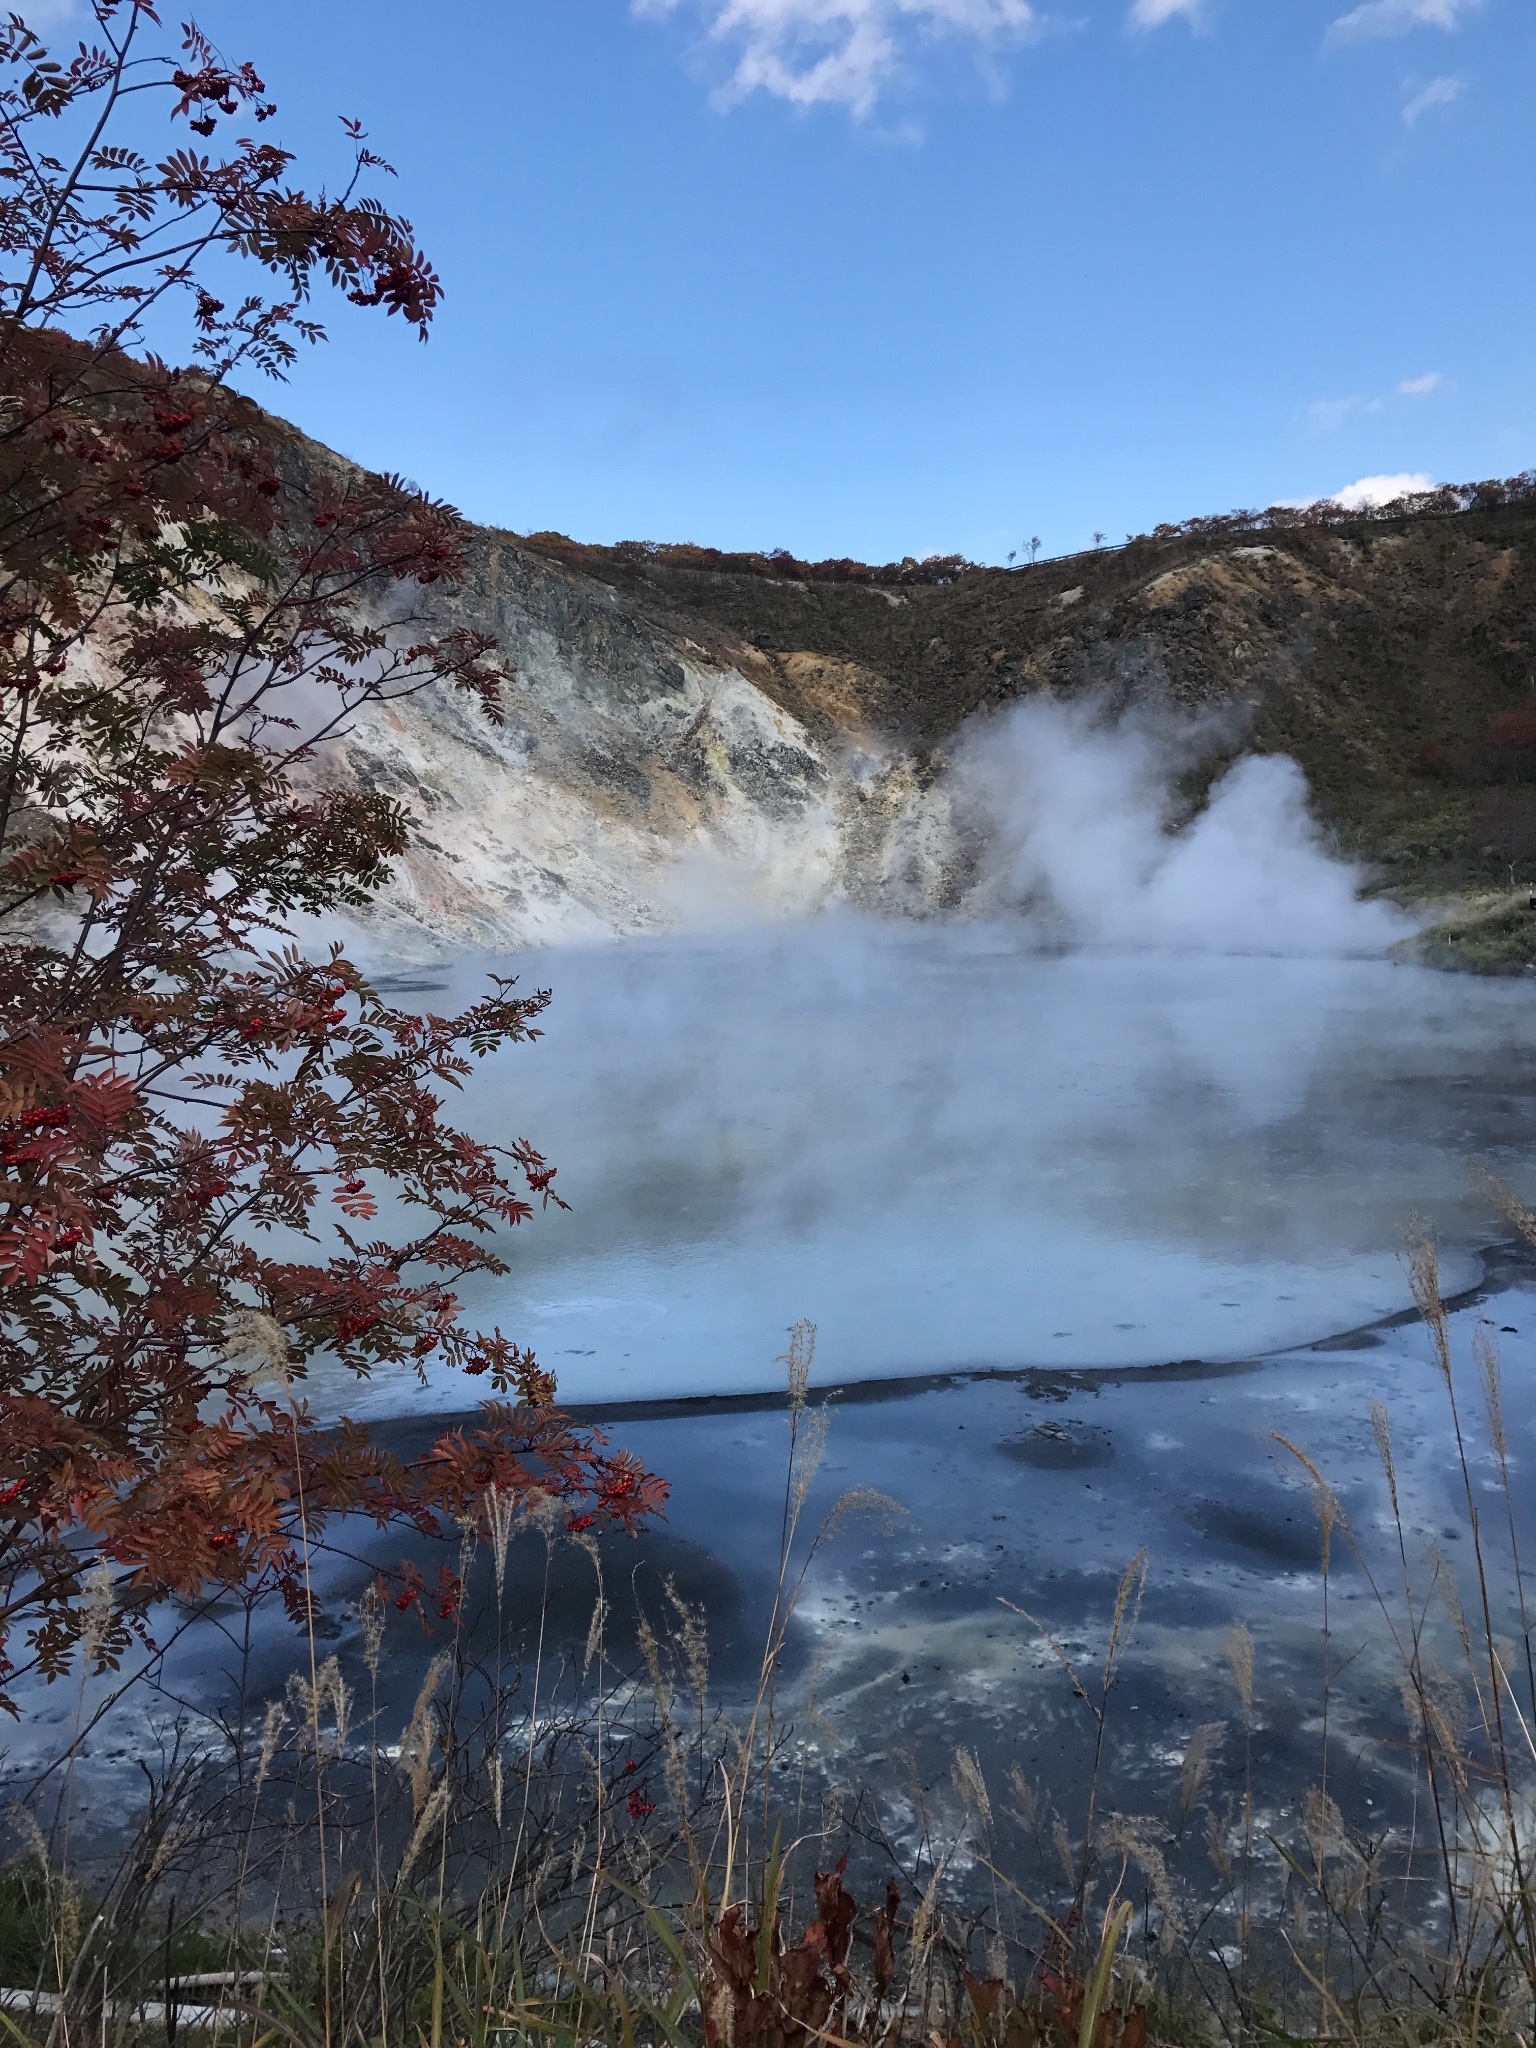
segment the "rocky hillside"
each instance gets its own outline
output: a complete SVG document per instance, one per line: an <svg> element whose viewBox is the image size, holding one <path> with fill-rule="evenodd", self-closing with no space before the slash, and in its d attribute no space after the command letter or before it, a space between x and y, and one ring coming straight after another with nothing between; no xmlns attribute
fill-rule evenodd
<svg viewBox="0 0 1536 2048"><path fill-rule="evenodd" d="M772 565L739 571L486 531L477 537L471 581L449 601L453 618L496 635L515 670L503 729L442 697L372 713L332 771L374 781L408 800L424 837L383 914L394 936L415 946L494 945L660 927L745 900L789 912L835 897L906 915L944 907L965 890L970 852L949 808L943 773L947 744L971 715L1035 691L1228 709L1225 750L1285 751L1301 762L1337 848L1368 865L1372 887L1451 910L1441 954L1489 962L1533 958L1527 898L1536 874L1536 505L1292 530L1159 538L1013 571L967 569L945 583L820 581Z"/></svg>
<svg viewBox="0 0 1536 2048"><path fill-rule="evenodd" d="M688 925L746 910L793 916L833 899L914 915L954 900L959 855L942 796L926 789L910 749L875 725L799 717L776 681L779 669L717 629L543 560L506 537L486 535L476 547L471 579L451 599L446 617L494 635L511 667L501 726L445 687L361 713L352 734L318 765L328 781L356 780L403 800L421 827L375 917L392 952L495 948Z"/></svg>
<svg viewBox="0 0 1536 2048"><path fill-rule="evenodd" d="M1536 876L1536 767L1526 746L1479 748L1496 720L1536 701L1536 505L1498 511L1224 537L1218 547L1197 539L1149 540L1014 571L973 571L946 585L893 588L681 570L586 552L589 569L632 602L662 606L757 653L762 687L812 725L864 723L923 755L942 746L970 713L1037 689L1241 708L1246 746L1294 754L1308 773L1319 811L1349 850L1385 867L1391 886L1427 894L1507 881L1508 863Z"/></svg>

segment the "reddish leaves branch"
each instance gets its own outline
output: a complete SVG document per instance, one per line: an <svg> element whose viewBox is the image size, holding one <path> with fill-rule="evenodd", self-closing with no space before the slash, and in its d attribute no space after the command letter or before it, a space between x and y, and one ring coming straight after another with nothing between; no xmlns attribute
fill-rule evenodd
<svg viewBox="0 0 1536 2048"><path fill-rule="evenodd" d="M150 10L97 0L98 42L57 63L22 24L0 29L0 996L0 1658L61 1672L84 1626L86 1578L113 1586L111 1621L91 1602L91 1654L111 1664L159 1598L271 1587L302 1617L302 1552L340 1514L427 1530L473 1515L485 1490L553 1494L575 1524L633 1527L662 1504L661 1484L555 1410L553 1382L511 1340L464 1329L455 1288L466 1275L503 1273L508 1236L554 1202L554 1171L526 1140L497 1147L454 1126L443 1107L481 1058L534 1037L547 997L498 982L460 1017L416 1017L386 1003L339 949L307 959L286 938L291 916L364 906L410 839L411 818L384 796L327 789L324 756L365 705L429 690L461 690L495 720L506 672L490 641L434 623L425 594L462 576L467 535L458 514L394 478L325 471L225 382L237 364L279 369L318 329L302 309L321 282L426 329L439 289L405 224L355 188L378 162L349 123L350 181L339 199L290 190L286 152L244 136L217 159L178 149L154 165L112 141L112 116L133 64L158 76L170 116L205 137L229 118L275 112L251 66L227 63L194 28L174 58L144 52ZM351 1370L460 1368L490 1397L479 1422L410 1463L386 1456L355 1428L319 1429L302 1396L317 1361ZM196 274L215 251L242 256L278 279L283 297L224 308ZM134 351L150 306L186 298L195 368L176 370Z"/></svg>

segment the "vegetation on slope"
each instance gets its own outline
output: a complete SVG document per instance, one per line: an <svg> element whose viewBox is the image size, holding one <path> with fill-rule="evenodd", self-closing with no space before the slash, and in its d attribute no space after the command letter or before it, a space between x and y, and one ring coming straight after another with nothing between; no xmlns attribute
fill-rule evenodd
<svg viewBox="0 0 1536 2048"><path fill-rule="evenodd" d="M483 1239L523 1218L552 1175L526 1143L498 1155L438 1116L472 1056L525 1035L543 1000L498 989L460 1020L418 1019L383 1005L346 960L267 951L288 912L358 904L405 839L396 809L298 800L288 776L310 744L284 721L289 689L335 710L453 680L493 710L497 678L474 634L387 643L358 593L457 578L470 540L454 514L387 478L285 479L224 376L288 359L313 274L424 323L437 290L404 225L372 206L303 200L279 150L147 162L102 140L93 102L117 103L149 10L98 0L99 45L62 70L16 18L0 35L11 200L0 211L0 353L7 361L0 715L6 737L1 1151L7 1171L0 1362L0 1630L28 1636L12 1684L81 1674L62 1749L11 1818L21 1850L0 1884L5 2029L22 2044L210 2033L261 2044L566 2042L966 2048L1140 2048L1150 2035L1526 2043L1536 2002L1529 1751L1536 1697L1494 1358L1482 1359L1489 1435L1478 1482L1463 1457L1472 1626L1432 1565L1451 1631L1412 1579L1386 1420L1377 1426L1404 1589L1376 1596L1403 1654L1405 1772L1431 1828L1398 1840L1350 1829L1330 1788L1327 1709L1345 1667L1327 1635L1331 1548L1355 1540L1315 1467L1324 1623L1322 1775L1294 1826L1261 1830L1248 1749L1240 1805L1206 1799L1212 1738L1183 1752L1173 1820L1109 1811L1104 1728L1146 1577L1140 1556L1121 1577L1098 1668L1046 1637L1092 1724L1093 1764L1071 1815L1039 1815L1021 1777L1011 1817L964 1751L954 1757L957 1826L901 1845L820 1792L778 1693L789 1618L827 1528L796 1545L827 1418L809 1406L806 1335L792 1353L784 1541L756 1695L737 1722L712 1717L704 1622L667 1588L671 1631L643 1630L644 1674L605 1671L602 1527L626 1529L661 1499L648 1474L560 1418L530 1355L460 1328L453 1279L502 1269ZM819 720L868 720L931 747L972 711L1032 688L1095 689L1244 707L1251 744L1287 745L1362 844L1408 789L1428 805L1423 873L1496 824L1512 845L1530 783L1528 505L1485 502L1362 525L1272 521L1261 540L1208 524L1024 576L953 564L868 576L649 556L583 564L753 645L761 673ZM217 1746L176 1727L125 1859L82 1887L74 1779L87 1697L177 1601L208 1626L249 1623L264 1594L304 1624L300 1666L258 1715L243 1694ZM362 1373L442 1354L519 1400L410 1465L310 1422L291 1384L322 1351ZM595 1596L583 1656L558 1673L501 1662L505 1557L518 1533L591 1561ZM354 1612L362 1672L323 1652L311 1574L323 1523L351 1512L447 1542L434 1593L419 1570L373 1583ZM193 251L256 256L294 297L227 310L193 285L196 374L132 360L149 276L189 285ZM188 30L181 54L150 69L199 137L266 89ZM375 1685L390 1607L446 1632L399 1742L382 1741ZM474 1564L496 1589L492 1658L474 1665L464 1611ZM1199 1817L1215 1879L1194 1893L1163 1851ZM850 1841L897 1872L863 1909L842 1880ZM76 106L91 113L73 167L27 140ZM1451 1388L1453 1373L1431 1255L1420 1247L1415 1285ZM1252 1638L1236 1631L1226 1653L1246 1735L1255 1712ZM420 1232L354 1235L392 1191L416 1210ZM1478 1504L1509 1512L1509 1578ZM1259 1897L1288 1923L1266 1951L1252 1910Z"/></svg>

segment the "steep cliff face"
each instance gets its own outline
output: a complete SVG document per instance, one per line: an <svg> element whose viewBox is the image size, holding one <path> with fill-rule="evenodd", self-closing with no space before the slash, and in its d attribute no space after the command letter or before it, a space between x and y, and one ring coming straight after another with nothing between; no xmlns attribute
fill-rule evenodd
<svg viewBox="0 0 1536 2048"><path fill-rule="evenodd" d="M505 689L502 726L447 687L368 711L322 765L327 779L375 786L406 803L419 822L418 840L372 918L399 951L491 949L665 928L742 910L792 916L834 899L911 915L953 898L961 856L945 796L916 770L908 747L864 714L849 664L806 657L782 665L794 688L777 687L780 667L709 627L697 639L654 607L488 535L476 547L471 580L451 600L451 618L494 635L514 672Z"/></svg>
<svg viewBox="0 0 1536 2048"><path fill-rule="evenodd" d="M971 884L975 855L945 776L953 739L968 720L1034 693L1176 708L1221 707L1223 737L1188 783L1189 798L1240 749L1294 755L1337 849L1367 864L1372 885L1414 901L1458 899L1520 928L1494 950L1525 958L1525 886L1536 877L1536 749L1505 754L1484 744L1491 725L1536 700L1536 509L1516 509L1326 529L1145 542L1022 570L969 572L948 585L899 587L704 570L587 549L579 567L506 534L479 534L469 581L444 604L444 617L494 634L513 669L502 728L445 691L368 713L324 772L376 784L407 801L422 835L375 916L396 949L494 948L669 927L742 907L790 916L832 900L908 916L953 905Z"/></svg>

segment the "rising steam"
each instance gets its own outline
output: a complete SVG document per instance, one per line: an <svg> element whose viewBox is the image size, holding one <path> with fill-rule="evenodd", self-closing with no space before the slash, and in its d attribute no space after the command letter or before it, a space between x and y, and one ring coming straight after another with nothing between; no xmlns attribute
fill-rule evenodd
<svg viewBox="0 0 1536 2048"><path fill-rule="evenodd" d="M1281 755L1246 755L1222 775L1194 819L1170 830L1177 778L1217 737L1210 720L1106 716L1101 706L1036 698L968 728L956 750L952 772L958 810L969 817L981 849L982 880L972 898L973 909L1024 913L1069 942L1101 946L1279 955L1380 954L1414 928L1404 915L1383 904L1359 901L1360 872L1327 851L1308 809L1305 777L1295 762Z"/></svg>

